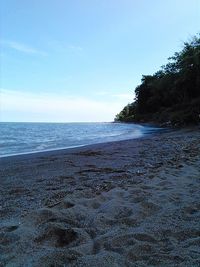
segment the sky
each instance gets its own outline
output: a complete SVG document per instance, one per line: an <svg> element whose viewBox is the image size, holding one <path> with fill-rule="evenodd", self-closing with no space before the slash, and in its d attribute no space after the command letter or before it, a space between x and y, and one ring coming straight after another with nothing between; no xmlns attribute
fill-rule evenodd
<svg viewBox="0 0 200 267"><path fill-rule="evenodd" d="M133 102L135 87L140 83L142 75L153 74L163 65L167 63L167 58L183 48L183 43L199 32L200 28L200 0L104 0L1 0L0 67L0 121L61 122L81 122L112 121L117 113L128 103Z"/></svg>

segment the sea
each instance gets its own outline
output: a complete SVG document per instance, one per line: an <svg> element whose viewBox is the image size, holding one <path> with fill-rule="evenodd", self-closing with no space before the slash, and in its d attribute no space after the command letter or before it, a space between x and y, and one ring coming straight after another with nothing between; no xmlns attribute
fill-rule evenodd
<svg viewBox="0 0 200 267"><path fill-rule="evenodd" d="M110 122L102 123L12 123L0 122L0 157L47 151L71 148L94 144L103 143L107 142L140 138L147 134L152 134L153 132L158 130L158 128L129 123L114 123Z"/></svg>

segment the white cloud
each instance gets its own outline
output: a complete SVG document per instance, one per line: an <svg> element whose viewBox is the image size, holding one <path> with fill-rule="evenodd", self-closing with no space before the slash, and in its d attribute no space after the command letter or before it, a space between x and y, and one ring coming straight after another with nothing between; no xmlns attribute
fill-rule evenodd
<svg viewBox="0 0 200 267"><path fill-rule="evenodd" d="M14 41L3 40L2 42L1 40L1 44L5 46L18 51L23 53L30 54L35 54L44 56L48 55L43 51L39 50L29 46L25 44Z"/></svg>
<svg viewBox="0 0 200 267"><path fill-rule="evenodd" d="M42 94L19 92L14 91L10 90L1 89L0 95L1 119L3 121L33 121L66 122L103 121L112 121L117 113L127 104L126 100L109 101L109 99L99 101L89 98L73 96L49 94Z"/></svg>

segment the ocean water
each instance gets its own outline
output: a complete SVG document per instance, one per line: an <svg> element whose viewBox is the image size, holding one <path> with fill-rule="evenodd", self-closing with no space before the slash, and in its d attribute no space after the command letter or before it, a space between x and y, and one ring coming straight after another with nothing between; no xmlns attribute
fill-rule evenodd
<svg viewBox="0 0 200 267"><path fill-rule="evenodd" d="M104 143L105 142L139 138L146 134L156 130L156 128L140 126L136 124L114 123L8 123L0 122L0 157L12 155L24 154L28 153L52 150L82 146L90 144Z"/></svg>

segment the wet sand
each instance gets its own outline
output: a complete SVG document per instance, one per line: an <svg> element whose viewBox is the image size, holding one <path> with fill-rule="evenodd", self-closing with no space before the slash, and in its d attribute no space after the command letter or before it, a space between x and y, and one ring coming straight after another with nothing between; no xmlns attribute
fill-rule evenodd
<svg viewBox="0 0 200 267"><path fill-rule="evenodd" d="M137 266L200 266L200 139L200 128L194 128L157 134L139 139L101 144L73 149L9 157L0 159L0 266L25 266L43 267L50 266L61 267L68 266L110 267Z"/></svg>

